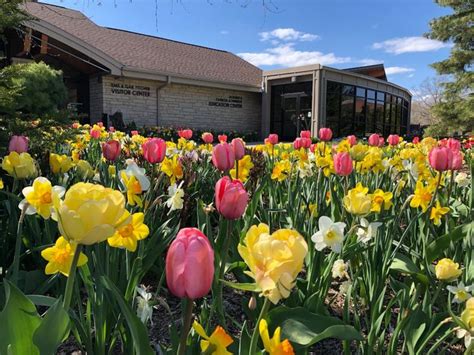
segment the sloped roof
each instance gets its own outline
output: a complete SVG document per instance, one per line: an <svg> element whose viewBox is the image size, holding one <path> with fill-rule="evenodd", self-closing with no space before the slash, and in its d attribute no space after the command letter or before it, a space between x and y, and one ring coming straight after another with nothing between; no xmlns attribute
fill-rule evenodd
<svg viewBox="0 0 474 355"><path fill-rule="evenodd" d="M98 50L130 70L137 69L165 75L173 75L184 78L245 86L261 87L262 71L257 67L251 64L234 54L229 52L152 36L99 26L79 11L53 5L35 2L29 2L24 5L28 12L35 18L45 22L80 40L90 46L92 50Z"/></svg>
<svg viewBox="0 0 474 355"><path fill-rule="evenodd" d="M375 77L375 78L387 81L387 78L385 70L384 65L382 62L381 64L379 64L364 66L349 68L343 70L348 71L368 76Z"/></svg>

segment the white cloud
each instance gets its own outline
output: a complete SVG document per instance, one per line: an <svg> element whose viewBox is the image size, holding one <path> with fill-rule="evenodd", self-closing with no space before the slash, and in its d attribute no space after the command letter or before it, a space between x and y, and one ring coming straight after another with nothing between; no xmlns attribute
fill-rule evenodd
<svg viewBox="0 0 474 355"><path fill-rule="evenodd" d="M412 73L408 75L408 79L409 78L415 77L413 76L416 74Z"/></svg>
<svg viewBox="0 0 474 355"><path fill-rule="evenodd" d="M220 31L220 34L223 35L228 35L229 33L229 31L225 30Z"/></svg>
<svg viewBox="0 0 474 355"><path fill-rule="evenodd" d="M414 37L407 37L395 38L391 39L381 42L374 43L372 46L373 49L381 49L388 53L392 53L398 55L403 53L418 52L422 52L435 51L449 46L451 45L443 42L426 38L413 36Z"/></svg>
<svg viewBox="0 0 474 355"><path fill-rule="evenodd" d="M283 66L288 67L315 64L331 65L333 64L346 63L351 61L351 57L339 57L332 53L324 53L317 51L301 51L294 48L294 44L291 43L283 45L267 49L263 52L247 53L239 53L238 55L242 57L245 60L257 66Z"/></svg>
<svg viewBox="0 0 474 355"><path fill-rule="evenodd" d="M271 31L263 32L259 33L261 41L275 40L288 41L313 41L320 38L318 35L298 31L292 28L278 28Z"/></svg>
<svg viewBox="0 0 474 355"><path fill-rule="evenodd" d="M402 67L396 66L392 66L394 67L386 67L385 70L387 75L391 75L405 73L411 73L415 71L415 69L414 68Z"/></svg>
<svg viewBox="0 0 474 355"><path fill-rule="evenodd" d="M362 59L355 61L358 63L365 66L373 65L378 64L382 64L385 62L382 60L375 59L365 58L367 59Z"/></svg>

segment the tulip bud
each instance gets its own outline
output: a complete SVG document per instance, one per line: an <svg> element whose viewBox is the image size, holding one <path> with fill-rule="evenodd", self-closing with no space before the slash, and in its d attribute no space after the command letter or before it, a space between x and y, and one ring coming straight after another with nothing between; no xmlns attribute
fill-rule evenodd
<svg viewBox="0 0 474 355"><path fill-rule="evenodd" d="M379 146L380 140L380 138L378 134L374 133L375 134L370 135L368 141L369 145L371 146L375 146L375 147Z"/></svg>
<svg viewBox="0 0 474 355"><path fill-rule="evenodd" d="M236 138L232 140L231 144L233 148L235 156L235 160L239 160L243 158L245 154L245 144L243 140L239 138Z"/></svg>
<svg viewBox="0 0 474 355"><path fill-rule="evenodd" d="M138 135L140 133L136 130L132 130L131 133L132 136Z"/></svg>
<svg viewBox="0 0 474 355"><path fill-rule="evenodd" d="M228 171L234 167L235 159L235 154L233 148L230 144L226 143L220 143L213 147L212 158L213 163L216 168L222 171Z"/></svg>
<svg viewBox="0 0 474 355"><path fill-rule="evenodd" d="M357 139L355 135L349 135L347 138L348 143L349 141L350 146L354 146L357 142Z"/></svg>
<svg viewBox="0 0 474 355"><path fill-rule="evenodd" d="M178 130L178 134L180 138L184 138L184 139L188 140L192 138L193 132L191 129L185 129L181 130Z"/></svg>
<svg viewBox="0 0 474 355"><path fill-rule="evenodd" d="M143 154L145 160L152 164L160 163L163 161L166 154L166 143L163 139L159 138L152 138L145 142L142 146Z"/></svg>
<svg viewBox="0 0 474 355"><path fill-rule="evenodd" d="M278 144L279 140L279 138L277 134L270 134L267 139L270 144L274 145Z"/></svg>
<svg viewBox="0 0 474 355"><path fill-rule="evenodd" d="M224 143L227 142L227 138L228 139L227 135L223 134L219 135L218 134L218 139L220 143Z"/></svg>
<svg viewBox="0 0 474 355"><path fill-rule="evenodd" d="M213 143L214 138L212 134L208 132L204 132L206 133L203 133L201 137L205 144L209 144Z"/></svg>
<svg viewBox="0 0 474 355"><path fill-rule="evenodd" d="M72 128L74 129L78 129L80 127L80 123L79 122L75 122L72 124Z"/></svg>
<svg viewBox="0 0 474 355"><path fill-rule="evenodd" d="M227 175L216 182L215 189L215 198L216 208L221 215L225 218L231 220L239 219L244 214L248 201L248 195L242 183L238 180L231 180Z"/></svg>
<svg viewBox="0 0 474 355"><path fill-rule="evenodd" d="M96 123L99 127L103 128L104 126L102 121L100 121Z"/></svg>
<svg viewBox="0 0 474 355"><path fill-rule="evenodd" d="M15 151L15 152L19 153L23 153L28 151L28 144L29 142L27 137L15 135L11 137L9 144L9 152Z"/></svg>
<svg viewBox="0 0 474 355"><path fill-rule="evenodd" d="M420 138L417 136L415 136L412 141L413 144L418 144L420 142Z"/></svg>
<svg viewBox="0 0 474 355"><path fill-rule="evenodd" d="M110 130L108 131L112 133L116 131L114 127L112 126L110 126L108 130Z"/></svg>
<svg viewBox="0 0 474 355"><path fill-rule="evenodd" d="M109 161L115 161L119 156L121 152L121 148L120 143L116 140L110 140L105 143L103 143L102 148L102 152L104 157Z"/></svg>
<svg viewBox="0 0 474 355"><path fill-rule="evenodd" d="M385 139L384 138L380 136L379 138L379 142L378 146L380 147L383 147L385 143Z"/></svg>
<svg viewBox="0 0 474 355"><path fill-rule="evenodd" d="M434 147L430 152L428 158L429 158L429 162L432 168L438 171L444 171L452 169L453 155L453 151L446 147Z"/></svg>
<svg viewBox="0 0 474 355"><path fill-rule="evenodd" d="M296 138L293 144L294 148L294 149L298 150L302 148L304 148L306 149L311 147L311 139L309 138L303 138L299 137L297 138Z"/></svg>
<svg viewBox="0 0 474 355"><path fill-rule="evenodd" d="M92 128L90 131L90 134L91 138L95 139L99 139L100 138L100 134L101 134L100 130Z"/></svg>
<svg viewBox="0 0 474 355"><path fill-rule="evenodd" d="M400 140L399 136L395 134L396 135L389 135L387 139L388 144L392 146L397 146Z"/></svg>
<svg viewBox="0 0 474 355"><path fill-rule="evenodd" d="M183 298L195 299L203 297L209 293L214 276L214 252L206 236L199 230L195 228L184 228L179 231L175 239L171 244L166 257L166 277L168 287L171 293L178 297Z"/></svg>
<svg viewBox="0 0 474 355"><path fill-rule="evenodd" d="M257 302L255 296L252 295L250 299L248 304L248 308L251 310L255 310L257 306Z"/></svg>
<svg viewBox="0 0 474 355"><path fill-rule="evenodd" d="M306 138L310 139L311 137L311 131L307 130L303 131L300 132L300 137L302 138Z"/></svg>
<svg viewBox="0 0 474 355"><path fill-rule="evenodd" d="M325 141L329 141L332 139L333 133L331 129L329 128L321 128L319 131L319 136L320 140Z"/></svg>
<svg viewBox="0 0 474 355"><path fill-rule="evenodd" d="M340 152L342 153L335 154L333 158L334 165L334 169L337 175L344 176L350 175L353 169L353 165L352 160L349 153L345 152Z"/></svg>

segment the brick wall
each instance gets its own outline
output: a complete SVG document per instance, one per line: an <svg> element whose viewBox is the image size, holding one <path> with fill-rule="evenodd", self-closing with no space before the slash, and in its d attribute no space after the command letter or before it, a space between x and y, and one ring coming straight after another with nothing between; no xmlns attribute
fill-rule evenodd
<svg viewBox="0 0 474 355"><path fill-rule="evenodd" d="M97 76L92 76L89 80L90 105L90 112L91 122L96 122L101 120L103 111L103 95L102 84Z"/></svg>

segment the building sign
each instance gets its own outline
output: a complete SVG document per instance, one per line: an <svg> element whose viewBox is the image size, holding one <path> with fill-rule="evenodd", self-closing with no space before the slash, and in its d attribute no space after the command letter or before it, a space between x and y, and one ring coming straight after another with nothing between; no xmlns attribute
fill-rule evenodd
<svg viewBox="0 0 474 355"><path fill-rule="evenodd" d="M137 85L133 85L118 83L111 83L111 90L112 94L125 95L133 96L150 97L150 87Z"/></svg>
<svg viewBox="0 0 474 355"><path fill-rule="evenodd" d="M242 108L242 104L243 100L242 96L229 96L227 97L218 97L213 101L209 101L209 106L221 107L238 108Z"/></svg>

